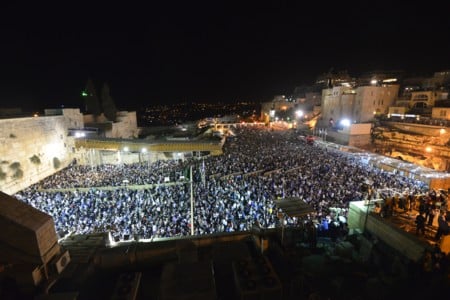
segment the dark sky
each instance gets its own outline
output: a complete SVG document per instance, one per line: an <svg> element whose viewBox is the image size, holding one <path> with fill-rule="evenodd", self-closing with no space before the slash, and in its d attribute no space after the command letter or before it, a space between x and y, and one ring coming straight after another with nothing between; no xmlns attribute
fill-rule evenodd
<svg viewBox="0 0 450 300"><path fill-rule="evenodd" d="M325 1L299 2L295 6L285 1L264 2L260 1L249 4L218 4L232 2L204 1L164 1L165 5L149 2L144 6L125 1L116 4L112 1L99 5L74 1L61 1L59 6L46 6L40 2L33 4L1 4L0 31L2 39L0 46L0 92L1 106L23 106L24 110L44 107L77 106L81 101L79 96L88 78L92 78L98 87L98 93L103 82L107 82L118 107L122 109L132 109L150 104L186 101L231 102L238 100L267 101L277 94L289 94L296 85L312 83L317 76L329 70L347 70L354 77L360 72L382 69L431 74L435 71L450 69L450 15L447 8L428 1L420 4L405 2L404 6L394 6L388 2L359 1L358 5L346 1L329 4Z"/></svg>

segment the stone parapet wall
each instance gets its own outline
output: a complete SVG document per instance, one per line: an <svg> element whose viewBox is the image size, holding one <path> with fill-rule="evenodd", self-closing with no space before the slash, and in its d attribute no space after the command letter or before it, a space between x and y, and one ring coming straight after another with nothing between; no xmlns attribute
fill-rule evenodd
<svg viewBox="0 0 450 300"><path fill-rule="evenodd" d="M373 205L371 205L368 212L368 207L364 201L355 201L350 203L348 218L348 225L349 229L363 231L367 231L376 236L385 243L406 257L416 262L420 260L425 250L429 250L430 246L427 243L420 240L413 235L387 222L378 215L371 213L373 209Z"/></svg>

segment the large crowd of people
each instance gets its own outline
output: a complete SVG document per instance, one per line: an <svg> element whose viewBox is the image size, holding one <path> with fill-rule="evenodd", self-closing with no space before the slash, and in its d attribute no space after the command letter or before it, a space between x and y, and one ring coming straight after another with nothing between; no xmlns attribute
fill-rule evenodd
<svg viewBox="0 0 450 300"><path fill-rule="evenodd" d="M145 238L182 236L191 234L191 197L189 181L180 176L186 174L185 169L193 166L194 233L198 235L249 230L257 223L264 228L273 228L279 225L277 200L288 197L296 197L311 205L315 211L304 218L285 218L285 225L295 225L300 222L333 223L339 227L345 224L350 201L367 199L367 181L373 190L389 190L419 195L429 190L425 184L403 176L386 172L365 163L360 157L325 146L308 144L294 131L272 131L262 127L237 129L234 136L227 138L222 155L205 157L130 164L87 166L74 164L30 187L15 194L17 198L53 216L57 231L62 236L69 233L84 234L107 231L119 238L139 236Z"/></svg>

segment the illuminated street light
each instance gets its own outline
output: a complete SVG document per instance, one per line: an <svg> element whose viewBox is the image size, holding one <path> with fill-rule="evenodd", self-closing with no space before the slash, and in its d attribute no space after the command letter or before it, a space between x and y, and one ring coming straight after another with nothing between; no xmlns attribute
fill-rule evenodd
<svg viewBox="0 0 450 300"><path fill-rule="evenodd" d="M129 149L126 145L123 149L123 151L127 152L128 150L129 152Z"/></svg>
<svg viewBox="0 0 450 300"><path fill-rule="evenodd" d="M85 133L83 132L77 132L79 131L75 132L75 137L78 138L85 137Z"/></svg>
<svg viewBox="0 0 450 300"><path fill-rule="evenodd" d="M340 121L340 123L342 126L349 127L351 123L349 119L344 119Z"/></svg>
<svg viewBox="0 0 450 300"><path fill-rule="evenodd" d="M302 117L303 115L304 114L302 110L297 110L295 113L297 117Z"/></svg>
<svg viewBox="0 0 450 300"><path fill-rule="evenodd" d="M440 129L440 134L445 134L446 132L447 131L443 128Z"/></svg>
<svg viewBox="0 0 450 300"><path fill-rule="evenodd" d="M432 151L432 147L428 146L425 148L425 150L427 153L431 153Z"/></svg>
<svg viewBox="0 0 450 300"><path fill-rule="evenodd" d="M146 153L147 151L147 149L146 148L142 148L141 151L142 153Z"/></svg>

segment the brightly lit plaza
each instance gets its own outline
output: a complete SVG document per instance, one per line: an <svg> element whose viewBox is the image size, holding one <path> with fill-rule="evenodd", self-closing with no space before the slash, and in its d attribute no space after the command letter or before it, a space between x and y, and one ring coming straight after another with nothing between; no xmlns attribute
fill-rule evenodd
<svg viewBox="0 0 450 300"><path fill-rule="evenodd" d="M161 238L248 231L256 224L264 228L275 228L283 226L298 226L310 221L321 231L334 227L338 233L346 233L349 203L372 198L383 199L394 197L401 200L401 205L413 205L415 210L421 200L430 197L443 204L438 209L446 210L441 197L445 195L429 189L426 183L391 172L386 172L369 164L366 156L343 152L323 143L309 144L296 130L276 130L262 126L236 129L234 135L228 138L223 147L224 155L195 157L188 159L162 160L150 163L85 166L74 164L13 196L47 213L53 217L58 235L62 238L70 235L109 232L113 242L132 240L152 240ZM313 212L302 218L291 217L279 218L282 211L277 202L286 198L298 198L313 208ZM414 204L410 203L409 198L414 198Z"/></svg>

